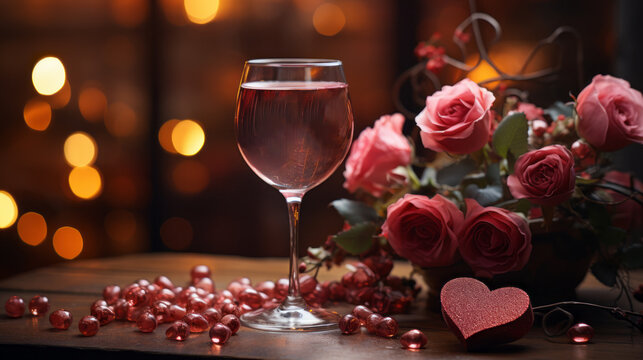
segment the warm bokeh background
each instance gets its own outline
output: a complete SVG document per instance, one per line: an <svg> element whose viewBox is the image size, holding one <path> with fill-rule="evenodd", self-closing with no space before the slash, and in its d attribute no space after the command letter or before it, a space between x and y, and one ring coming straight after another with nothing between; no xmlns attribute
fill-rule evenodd
<svg viewBox="0 0 643 360"><path fill-rule="evenodd" d="M437 31L448 41L454 29L470 12L468 0L367 0L85 0L0 0L0 235L0 277L71 258L101 257L136 252L173 250L253 256L285 256L288 252L286 207L282 196L252 173L238 152L233 131L234 102L244 60L252 58L281 57L337 58L343 60L356 117L356 135L382 114L394 112L391 88L399 73L415 63L413 47ZM583 42L585 84L597 73L609 73L629 79L634 87L642 90L640 37L635 30L642 5L636 1L521 1L479 0L478 10L493 15L503 26L503 38L490 54L503 71L515 71L535 44L561 24L578 28ZM348 195L342 188L342 169L306 197L302 211L302 247L319 244L341 227L341 220L327 205L332 199ZM565 61L570 68L554 87L532 88L533 100L567 99L568 92L577 93L575 61ZM545 67L557 53L551 49L539 62Z"/></svg>

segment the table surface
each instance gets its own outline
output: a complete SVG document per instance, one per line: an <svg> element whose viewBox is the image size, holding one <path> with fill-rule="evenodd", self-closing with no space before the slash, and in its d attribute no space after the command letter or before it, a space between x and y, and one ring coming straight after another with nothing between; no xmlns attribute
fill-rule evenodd
<svg viewBox="0 0 643 360"><path fill-rule="evenodd" d="M27 315L18 319L9 319L4 312L0 316L0 353L42 355L62 354L98 358L128 357L137 358L161 358L195 356L218 356L232 358L291 359L327 359L331 358L352 359L365 359L395 357L457 359L483 358L488 359L512 358L531 359L563 358L568 359L641 359L643 355L643 335L637 330L608 316L594 312L584 315L583 321L592 323L596 333L592 343L580 345L569 344L565 337L547 338L537 324L523 339L491 351L480 353L466 353L453 334L449 332L439 315L424 310L421 298L415 303L410 314L394 315L400 325L400 334L409 329L419 328L428 336L428 343L425 349L414 351L401 349L399 337L392 339L381 338L369 334L364 330L360 333L348 336L340 334L339 330L313 333L282 333L258 331L244 327L223 346L212 345L206 333L193 334L184 342L168 341L164 335L168 324L162 324L152 333L140 333L131 322L115 321L101 328L95 337L83 337L78 333L77 320L89 313L90 304L101 297L103 286L110 284L126 285L141 278L153 280L158 275L166 275L178 285L186 284L189 279L189 271L194 265L205 264L211 267L213 280L221 288L234 279L243 276L248 277L254 282L285 277L288 265L286 259L259 259L179 253L156 253L131 255L115 258L73 261L33 271L0 281L0 300L4 301L13 295L22 296L27 303L33 295L42 294L49 298L52 311L59 308L71 309L74 320L69 330L63 331L52 329L47 317L34 317ZM588 275L577 291L579 299L606 304L617 295L614 291L599 284ZM329 271L321 270L319 280L337 280L347 270L340 268ZM407 264L399 261L394 268L394 274L408 275L412 268ZM339 303L329 306L341 313L347 313L352 309L351 305ZM641 282L642 273L634 273L632 283Z"/></svg>

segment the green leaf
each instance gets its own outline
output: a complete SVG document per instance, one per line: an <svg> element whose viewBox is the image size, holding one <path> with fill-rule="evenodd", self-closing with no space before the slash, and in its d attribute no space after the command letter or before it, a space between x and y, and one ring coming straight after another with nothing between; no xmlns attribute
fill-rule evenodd
<svg viewBox="0 0 643 360"><path fill-rule="evenodd" d="M557 101L548 108L544 110L544 113L550 116L554 121L557 120L558 116L562 114L566 117L571 117L573 114L573 106L564 103L559 101Z"/></svg>
<svg viewBox="0 0 643 360"><path fill-rule="evenodd" d="M376 222L380 220L375 209L361 202L347 199L339 199L330 203L330 206L336 209L341 216L352 225L364 222Z"/></svg>
<svg viewBox="0 0 643 360"><path fill-rule="evenodd" d="M605 262L597 262L591 266L591 271L594 276L602 283L610 287L616 284L617 271L617 267L612 264Z"/></svg>
<svg viewBox="0 0 643 360"><path fill-rule="evenodd" d="M355 255L361 254L369 250L373 243L373 237L376 231L376 225L370 222L363 222L365 223L360 223L353 226L348 230L339 233L333 236L333 240L343 249L349 253Z"/></svg>
<svg viewBox="0 0 643 360"><path fill-rule="evenodd" d="M504 158L508 158L509 153L511 153L515 159L526 152L527 152L528 125L526 117L523 113L514 113L507 116L500 122L493 135L492 141L494 150L497 154ZM509 164L511 169L513 164Z"/></svg>
<svg viewBox="0 0 643 360"><path fill-rule="evenodd" d="M622 265L627 268L632 269L643 268L643 244L639 243L635 243L630 245L622 250Z"/></svg>
<svg viewBox="0 0 643 360"><path fill-rule="evenodd" d="M469 158L467 158L461 161L447 166L439 170L436 175L436 179L438 183L451 186L458 186L465 176L477 168L476 162Z"/></svg>
<svg viewBox="0 0 643 360"><path fill-rule="evenodd" d="M601 179L588 179L581 177L577 176L575 182L576 180L576 184L586 185L595 184L601 181L599 180Z"/></svg>

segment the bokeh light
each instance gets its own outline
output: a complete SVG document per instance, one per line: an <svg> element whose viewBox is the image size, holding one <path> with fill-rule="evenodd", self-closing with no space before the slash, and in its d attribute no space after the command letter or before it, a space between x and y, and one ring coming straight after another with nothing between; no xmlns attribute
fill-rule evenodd
<svg viewBox="0 0 643 360"><path fill-rule="evenodd" d="M184 0L184 6L185 12L187 16L190 21L196 24L205 24L213 20L217 13L219 6L219 0Z"/></svg>
<svg viewBox="0 0 643 360"><path fill-rule="evenodd" d="M317 7L313 14L313 26L318 33L325 36L334 36L342 30L346 22L346 19L344 13L340 7L331 3L324 3Z"/></svg>
<svg viewBox="0 0 643 360"><path fill-rule="evenodd" d="M113 135L119 137L125 137L133 135L137 133L139 129L139 120L135 112L128 104L121 102L115 102L117 103L110 104L107 111L105 121L105 125L108 131Z"/></svg>
<svg viewBox="0 0 643 360"><path fill-rule="evenodd" d="M160 232L162 241L170 250L182 250L187 248L192 241L193 235L193 230L191 224L186 219L178 217L173 217L168 219L161 225Z"/></svg>
<svg viewBox="0 0 643 360"><path fill-rule="evenodd" d="M32 82L37 92L43 95L51 95L59 91L64 86L66 77L65 69L61 61L55 57L45 57L37 62L32 71Z"/></svg>
<svg viewBox="0 0 643 360"><path fill-rule="evenodd" d="M18 214L18 208L16 203L12 195L6 191L0 190L0 229L8 228L13 225L17 218Z"/></svg>
<svg viewBox="0 0 643 360"><path fill-rule="evenodd" d="M105 95L100 89L93 87L87 87L82 89L78 97L78 105L80 112L84 119L90 122L97 122L103 119L104 117L107 106L107 100Z"/></svg>
<svg viewBox="0 0 643 360"><path fill-rule="evenodd" d="M174 186L178 192L185 194L195 194L201 192L208 186L210 179L207 167L197 160L189 159L184 159L175 166L172 172L172 179Z"/></svg>
<svg viewBox="0 0 643 360"><path fill-rule="evenodd" d="M99 171L92 167L88 166L84 166L80 167L76 167L72 169L69 175L68 180L70 188L74 195L82 199L91 199L97 197L100 193L102 189L102 180Z"/></svg>
<svg viewBox="0 0 643 360"><path fill-rule="evenodd" d="M24 120L27 126L32 129L38 131L43 131L47 129L50 124L52 115L51 107L48 102L38 99L32 99L27 102L24 108L23 113Z"/></svg>
<svg viewBox="0 0 643 360"><path fill-rule="evenodd" d="M53 246L56 253L61 257L67 259L72 259L78 256L82 252L83 246L83 239L81 233L75 228L68 226L63 226L56 231L53 236Z"/></svg>
<svg viewBox="0 0 643 360"><path fill-rule="evenodd" d="M172 133L175 126L179 123L179 119L172 119L163 123L159 130L158 137L159 142L163 149L170 153L177 153L172 142Z"/></svg>
<svg viewBox="0 0 643 360"><path fill-rule="evenodd" d="M18 221L17 226L18 235L23 242L32 246L37 246L46 238L47 232L47 224L43 216L35 212L28 212L22 215L21 215Z"/></svg>
<svg viewBox="0 0 643 360"><path fill-rule="evenodd" d="M479 83L485 80L493 78L498 76L498 74L488 62L483 60L477 67L467 74L467 77L474 82ZM492 83L483 84L483 86L490 88L494 87L498 84L497 80L496 82L490 82Z"/></svg>
<svg viewBox="0 0 643 360"><path fill-rule="evenodd" d="M192 156L199 152L205 141L205 135L201 125L192 120L182 120L174 126L171 137L173 146L178 153L185 156Z"/></svg>
<svg viewBox="0 0 643 360"><path fill-rule="evenodd" d="M65 107L69 102L71 98L71 87L69 81L65 81L64 85L59 91L52 95L47 98L50 104L53 109L60 109Z"/></svg>
<svg viewBox="0 0 643 360"><path fill-rule="evenodd" d="M76 132L69 136L64 143L64 155L67 162L72 166L79 167L93 164L97 155L97 148L95 140L88 134L83 132Z"/></svg>

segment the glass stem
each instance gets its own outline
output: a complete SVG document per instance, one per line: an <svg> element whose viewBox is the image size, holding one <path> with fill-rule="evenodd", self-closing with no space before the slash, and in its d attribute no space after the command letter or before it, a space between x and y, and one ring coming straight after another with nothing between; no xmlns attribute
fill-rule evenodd
<svg viewBox="0 0 643 360"><path fill-rule="evenodd" d="M288 298L300 298L300 292L299 273L298 264L298 238L300 209L301 203L304 193L281 192L286 199L289 213L290 235L290 254L289 277L289 281Z"/></svg>

